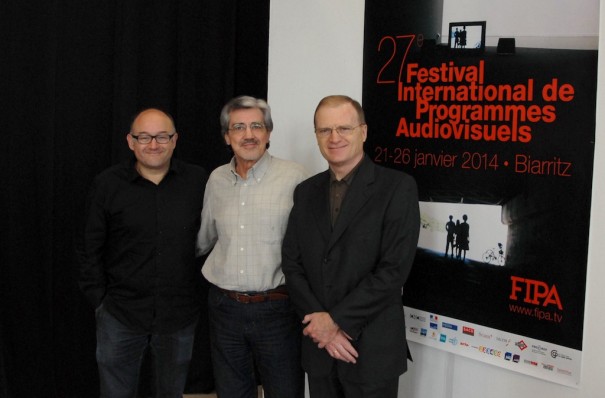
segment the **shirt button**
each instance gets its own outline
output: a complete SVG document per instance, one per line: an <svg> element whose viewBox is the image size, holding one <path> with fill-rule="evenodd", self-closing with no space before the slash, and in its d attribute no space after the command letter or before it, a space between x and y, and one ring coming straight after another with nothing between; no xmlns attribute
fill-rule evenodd
<svg viewBox="0 0 605 398"><path fill-rule="evenodd" d="M244 229L245 227L246 226L242 225L241 224L240 229Z"/></svg>
<svg viewBox="0 0 605 398"><path fill-rule="evenodd" d="M244 251L244 248L242 247L241 246L240 251Z"/></svg>

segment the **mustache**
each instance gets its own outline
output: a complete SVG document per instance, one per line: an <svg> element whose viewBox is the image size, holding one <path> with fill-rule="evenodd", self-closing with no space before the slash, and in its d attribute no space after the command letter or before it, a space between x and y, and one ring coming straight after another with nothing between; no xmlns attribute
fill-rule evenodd
<svg viewBox="0 0 605 398"><path fill-rule="evenodd" d="M258 144L261 142L258 139L254 138L246 138L240 142L240 145L253 144Z"/></svg>
<svg viewBox="0 0 605 398"><path fill-rule="evenodd" d="M226 145L228 151L231 155L233 152L232 145ZM246 139L245 141L255 142L259 143L259 141L254 139ZM265 149L269 149L270 147L270 142L267 142ZM240 145L244 144L244 142L243 142L241 143L237 144Z"/></svg>

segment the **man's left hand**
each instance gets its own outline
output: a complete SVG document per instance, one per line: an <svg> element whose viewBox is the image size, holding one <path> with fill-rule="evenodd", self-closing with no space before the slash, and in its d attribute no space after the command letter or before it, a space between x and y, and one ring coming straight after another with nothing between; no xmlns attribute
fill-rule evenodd
<svg viewBox="0 0 605 398"><path fill-rule="evenodd" d="M318 344L318 348L322 349L331 341L335 338L339 329L338 325L334 322L329 313L325 312L315 312L317 313L307 314L303 319L303 324L307 325L303 330L303 334L313 339L314 342Z"/></svg>

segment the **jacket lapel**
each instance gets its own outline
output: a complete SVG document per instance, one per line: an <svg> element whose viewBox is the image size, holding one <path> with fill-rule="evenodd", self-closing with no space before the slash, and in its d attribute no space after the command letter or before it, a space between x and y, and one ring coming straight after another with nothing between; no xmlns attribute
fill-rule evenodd
<svg viewBox="0 0 605 398"><path fill-rule="evenodd" d="M330 238L331 230L331 224L329 194L329 172L325 171L317 182L314 187L315 191L312 203L310 204L312 212L321 234L324 241L326 241Z"/></svg>

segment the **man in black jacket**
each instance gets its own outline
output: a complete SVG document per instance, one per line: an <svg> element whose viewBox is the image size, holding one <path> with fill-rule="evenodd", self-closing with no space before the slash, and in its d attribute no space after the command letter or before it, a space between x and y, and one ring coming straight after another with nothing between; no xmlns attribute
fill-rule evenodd
<svg viewBox="0 0 605 398"><path fill-rule="evenodd" d="M302 366L309 376L310 397L397 398L399 376L406 371L408 350L405 334L405 319L401 297L402 289L411 269L419 234L419 206L415 181L407 174L375 165L364 153L363 148L367 135L364 113L358 102L344 96L331 96L323 99L317 107L314 120L316 136L321 153L328 162L329 169L301 183L295 190L294 200L283 245L282 267L290 297L305 325L302 347Z"/></svg>

